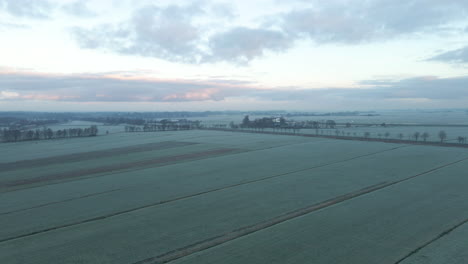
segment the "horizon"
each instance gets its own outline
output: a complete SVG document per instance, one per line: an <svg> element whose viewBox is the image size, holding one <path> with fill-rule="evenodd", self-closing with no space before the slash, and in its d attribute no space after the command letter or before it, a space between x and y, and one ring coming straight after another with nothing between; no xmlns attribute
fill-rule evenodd
<svg viewBox="0 0 468 264"><path fill-rule="evenodd" d="M277 109L255 110L250 109L244 110L205 110L193 111L187 110L165 111L85 111L87 110L79 111L45 111L23 110L16 111L14 110L0 110L0 113L166 113L164 112L171 113L185 112L192 113L221 112L226 113L232 112L236 113L261 112L274 112L297 113L331 113L329 114L338 113L369 113L376 112L374 113L383 112L409 112L446 111L468 111L468 107L466 108L440 108L420 109L416 108L412 109L411 108L405 109L380 109L346 110L327 111L325 110L295 110Z"/></svg>

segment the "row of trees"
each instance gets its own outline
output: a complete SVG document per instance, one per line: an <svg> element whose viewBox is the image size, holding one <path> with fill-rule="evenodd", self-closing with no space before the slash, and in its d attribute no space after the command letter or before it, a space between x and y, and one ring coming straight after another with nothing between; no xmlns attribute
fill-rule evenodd
<svg viewBox="0 0 468 264"><path fill-rule="evenodd" d="M125 132L142 132L140 131L147 132L164 131L185 130L195 129L201 127L201 121L193 121L184 119L180 120L173 120L175 121L165 119L158 121L154 121L146 123L142 126L125 126Z"/></svg>
<svg viewBox="0 0 468 264"><path fill-rule="evenodd" d="M246 115L241 125L236 125L233 121L229 125L231 129L247 128L262 131L266 128L272 128L274 133L276 129L280 134L282 130L287 133L292 133L300 132L301 126L289 126L287 122L284 119L278 123L284 126L279 126L271 122L269 118L254 119L254 121L250 121ZM343 137L373 138L371 132L364 132L360 133L356 132L338 130L332 131L334 130L315 128L315 135L333 135ZM415 132L406 136L402 133L398 133L395 137L401 140L408 140L417 141L421 140L426 143L430 135L428 132L419 133L421 132ZM438 132L437 136L441 143L444 143L447 139L447 133L443 130ZM386 132L384 133L378 133L374 135L380 139L388 139L392 136L390 132ZM461 144L465 144L468 142L467 137L459 136L455 139ZM326 128L331 128L331 124L323 126ZM226 128L219 126L212 126L216 128Z"/></svg>
<svg viewBox="0 0 468 264"><path fill-rule="evenodd" d="M287 120L283 117L268 117L258 118L254 120L250 120L249 116L247 114L243 119L241 124L237 125L233 122L230 123L230 127L234 129L237 128L252 128L256 129L273 128L281 128L292 129L309 128L318 129L323 128L328 129L332 129L336 128L337 123L333 120L315 121L297 121Z"/></svg>
<svg viewBox="0 0 468 264"><path fill-rule="evenodd" d="M408 134L405 138L405 135L402 133L397 134L398 139L402 140L406 139L409 140L418 141L421 139L425 143L430 136L431 135L427 132L419 133L421 132L416 132L412 134ZM356 132L350 133L352 132L347 132L343 131L335 130L335 135L338 136L351 136L351 135L355 137L359 136ZM442 131L438 132L437 136L441 143L445 142L447 139L447 134L446 132L442 130ZM455 139L459 142L457 143L463 144L467 143L467 137L459 136ZM384 133L378 133L377 136L379 138L383 138L387 139L392 135L388 132ZM371 137L371 133L369 132L364 132L363 135L364 138L369 138ZM323 134L323 131L320 133ZM318 134L318 132L315 133Z"/></svg>
<svg viewBox="0 0 468 264"><path fill-rule="evenodd" d="M263 130L265 128L273 128L273 130L278 129L286 131L290 130L295 133L302 128L309 128L315 129L315 135L324 135L324 133L332 136L331 130L325 131L321 129L332 129L336 128L337 123L333 120L319 121L303 121L299 122L289 121L282 117L277 118L273 117L269 117L259 118L252 121L250 120L247 114L243 119L241 124L237 125L233 122L230 123L230 129L247 128ZM426 142L430 135L428 132L417 132L410 134L406 137L407 140L422 141ZM335 136L361 137L355 132L349 132L335 130ZM445 142L447 138L447 133L442 130L437 135L441 143ZM384 138L388 139L391 135L389 131L384 133L378 133L377 138ZM457 138L458 143L467 143L467 137L459 136ZM371 138L371 132L365 132L361 135L365 138ZM404 133L400 133L396 136L401 140L405 139ZM349 128L353 125L346 122L345 127ZM381 126L386 127L386 123L382 123Z"/></svg>
<svg viewBox="0 0 468 264"><path fill-rule="evenodd" d="M2 142L16 142L20 141L41 140L57 138L85 137L92 136L96 136L98 133L98 129L96 125L94 125L87 128L73 128L58 130L53 130L49 128L38 129L32 130L23 130L12 128L5 128L0 131L0 138Z"/></svg>
<svg viewBox="0 0 468 264"><path fill-rule="evenodd" d="M0 117L0 126L10 127L21 128L21 127L42 126L50 125L59 123L61 121L57 120L53 120L47 119L41 120L43 119L37 120L32 120L20 118L12 117Z"/></svg>

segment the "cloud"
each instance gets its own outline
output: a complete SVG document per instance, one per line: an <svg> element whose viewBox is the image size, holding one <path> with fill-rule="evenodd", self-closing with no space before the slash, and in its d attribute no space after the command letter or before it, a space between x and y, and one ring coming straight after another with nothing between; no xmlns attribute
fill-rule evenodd
<svg viewBox="0 0 468 264"><path fill-rule="evenodd" d="M53 5L49 2L45 0L0 0L0 9L2 9L8 13L14 16L20 17L24 17L38 19L48 19L50 12L54 9Z"/></svg>
<svg viewBox="0 0 468 264"><path fill-rule="evenodd" d="M0 92L0 100L7 99L13 99L19 97L19 94L15 92L1 91Z"/></svg>
<svg viewBox="0 0 468 264"><path fill-rule="evenodd" d="M383 102L386 100L423 100L427 101L448 100L468 100L468 76L452 78L438 78L434 76L425 76L398 80L366 80L357 84L363 85L362 88L339 88L317 89L297 89L299 88L284 90L284 89L264 91L260 90L255 92L257 96L271 99L272 100L306 100L317 101L322 100L329 101L338 100L342 101L351 100L369 100Z"/></svg>
<svg viewBox="0 0 468 264"><path fill-rule="evenodd" d="M62 5L62 10L68 14L71 15L79 17L92 17L96 16L96 13L89 9L87 5L87 1L81 0L70 3Z"/></svg>
<svg viewBox="0 0 468 264"><path fill-rule="evenodd" d="M282 52L291 47L291 41L280 31L260 28L236 27L219 31L209 35L212 28L199 25L195 22L207 14L212 15L217 19L224 19L235 16L232 7L223 4L209 5L197 5L193 4L188 6L171 5L164 7L149 5L136 10L129 21L116 25L105 24L89 29L77 27L73 28L72 32L80 47L90 49L105 49L122 54L159 58L171 61L190 63L201 63L225 61L241 64L245 64L256 58L263 56L267 51Z"/></svg>
<svg viewBox="0 0 468 264"><path fill-rule="evenodd" d="M285 106L293 107L300 105L311 107L337 105L366 108L380 108L390 105L394 108L406 106L415 107L420 104L431 106L438 102L438 106L451 107L456 103L468 103L468 76L452 78L439 78L432 76L427 76L397 80L367 80L360 82L361 88L335 88L309 89L298 87L260 87L254 83L248 83L240 81L227 79L217 79L213 81L189 80L174 79L170 80L144 78L134 74L120 73L63 75L43 74L10 70L5 70L0 73L0 100L5 101L31 100L40 101L73 102L119 102L152 103L169 102L192 103L198 102L204 104L208 102L231 101L269 102L273 104L283 101Z"/></svg>
<svg viewBox="0 0 468 264"><path fill-rule="evenodd" d="M247 63L255 58L263 56L266 51L282 52L290 48L292 43L290 41L282 32L274 30L256 29L241 27L237 27L228 31L216 34L210 39L209 44L211 54L206 56L203 60L212 62L215 61L229 61L243 64Z"/></svg>
<svg viewBox="0 0 468 264"><path fill-rule="evenodd" d="M299 39L307 39L319 44L333 43L348 44L358 44L367 42L382 41L418 34L436 34L453 28L455 23L467 21L468 2L464 0L449 0L445 1L435 0L376 0L360 1L340 0L320 1L305 1L300 5L292 5L294 9L277 14L259 18L248 26L239 24L233 7L227 4L216 4L205 1L184 5L172 4L165 6L147 5L135 10L129 20L114 24L104 24L89 28L76 27L71 30L80 47L90 49L102 49L122 54L158 58L170 61L188 63L202 63L227 62L244 65L271 52L286 52ZM266 23L256 23L259 21L269 21Z"/></svg>
<svg viewBox="0 0 468 264"><path fill-rule="evenodd" d="M197 45L201 37L201 33L197 27L192 24L195 17L204 12L199 6L194 4L186 6L170 5L166 7L159 7L152 5L145 6L135 11L129 21L116 25L102 25L89 29L85 29L76 27L71 31L82 48L94 49L101 48L113 51L118 53L160 58L172 61L186 62L190 63L196 61L202 52Z"/></svg>
<svg viewBox="0 0 468 264"><path fill-rule="evenodd" d="M436 0L381 0L359 1L334 0L330 1L314 1L311 7L292 11L283 15L280 25L286 32L296 37L307 37L319 43L337 43L354 44L368 41L385 40L403 35L424 32L433 33L443 26L455 21L466 21L466 16L468 9L468 2L461 0L440 1Z"/></svg>
<svg viewBox="0 0 468 264"><path fill-rule="evenodd" d="M193 80L167 80L140 78L127 75L111 74L88 74L66 75L42 74L27 72L3 71L0 75L0 84L1 100L39 100L81 102L181 102L204 101L216 101L223 100L227 97L241 94L243 90L255 89L244 84L228 80L223 83L219 79L214 82Z"/></svg>
<svg viewBox="0 0 468 264"><path fill-rule="evenodd" d="M222 3L214 3L210 5L209 4L208 9L210 14L225 19L232 19L238 16L232 4Z"/></svg>
<svg viewBox="0 0 468 264"><path fill-rule="evenodd" d="M468 46L462 48L450 51L444 52L433 57L428 59L428 61L435 61L453 63L468 63Z"/></svg>

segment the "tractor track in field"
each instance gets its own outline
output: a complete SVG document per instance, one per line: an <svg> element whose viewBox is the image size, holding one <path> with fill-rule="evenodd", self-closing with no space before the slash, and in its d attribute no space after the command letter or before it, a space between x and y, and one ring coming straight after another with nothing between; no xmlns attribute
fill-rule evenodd
<svg viewBox="0 0 468 264"><path fill-rule="evenodd" d="M10 211L0 213L0 216L9 214L16 213L29 210L43 207L55 204L77 200L90 197L97 196L109 193L115 192L120 190L122 189L114 189L112 190L105 191L101 192L93 193L77 197L70 198L63 200L52 202L42 204L26 208Z"/></svg>
<svg viewBox="0 0 468 264"><path fill-rule="evenodd" d="M115 156L125 154L167 149L172 148L185 146L199 144L194 142L172 141L164 141L162 142L136 145L132 146L116 148L71 154L34 159L17 161L16 162L0 163L0 172L4 172L14 170L18 168L30 168L58 164L68 162L75 162Z"/></svg>
<svg viewBox="0 0 468 264"><path fill-rule="evenodd" d="M253 233L260 231L284 222L300 217L318 210L326 208L364 195L404 182L433 172L453 165L468 160L468 158L458 160L431 169L396 181L388 182L384 182L366 187L362 189L327 200L320 203L284 214L263 222L237 229L227 233L188 245L188 246L171 251L133 263L131 264L154 264L167 263L205 250ZM407 257L418 251L422 248L448 233L468 221L467 219L465 221L446 231L427 243L411 252L405 257L396 263L397 264Z"/></svg>
<svg viewBox="0 0 468 264"><path fill-rule="evenodd" d="M101 174L116 171L120 171L135 168L145 168L149 166L152 167L165 164L196 159L200 159L216 155L228 154L240 150L233 148L219 148L204 151L178 155L166 156L156 158L147 160L137 161L110 165L67 172L52 174L31 178L17 180L13 180L0 183L0 187L5 189L27 185L46 182L50 181L63 180L78 178L96 174Z"/></svg>
<svg viewBox="0 0 468 264"><path fill-rule="evenodd" d="M397 261L395 264L399 264L401 263L413 255L417 253L424 248L428 246L434 242L445 236L449 234L456 229L467 223L468 223L468 219L466 219L461 222L444 231L432 239L423 244L412 251Z"/></svg>
<svg viewBox="0 0 468 264"><path fill-rule="evenodd" d="M168 203L191 198L205 194L232 188L257 182L259 182L296 173L314 169L324 167L341 163L357 159L391 151L396 149L408 147L409 146L399 146L396 147L379 151L365 154L341 160L317 165L312 167L279 174L234 184L222 187L212 189L196 193L167 200L164 200L149 204L124 210L101 216L83 220L58 226L43 229L11 237L0 239L0 243L35 235L73 226L87 223L95 221L101 220L136 211Z"/></svg>

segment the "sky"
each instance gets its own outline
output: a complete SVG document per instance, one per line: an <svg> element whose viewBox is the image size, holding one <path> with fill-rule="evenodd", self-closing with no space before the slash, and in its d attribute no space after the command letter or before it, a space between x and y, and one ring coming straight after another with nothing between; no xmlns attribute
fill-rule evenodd
<svg viewBox="0 0 468 264"><path fill-rule="evenodd" d="M464 0L243 0L232 1L214 0L161 0L157 1L103 0L0 0L0 111L172 111L251 110L330 111L396 109L467 108L468 101L468 1Z"/></svg>

